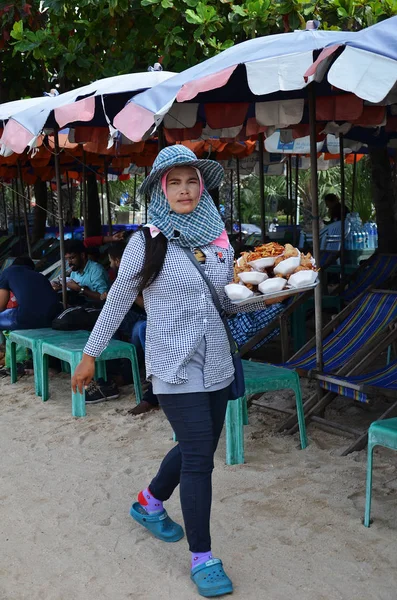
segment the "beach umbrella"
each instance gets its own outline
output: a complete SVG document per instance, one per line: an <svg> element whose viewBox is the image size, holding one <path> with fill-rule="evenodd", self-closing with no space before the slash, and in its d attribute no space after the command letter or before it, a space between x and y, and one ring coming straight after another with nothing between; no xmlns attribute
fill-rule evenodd
<svg viewBox="0 0 397 600"><path fill-rule="evenodd" d="M174 73L163 71L151 71L140 73L133 73L102 79L82 87L54 96L42 98L40 102L33 102L25 107L21 105L9 116L0 141L4 145L20 155L28 147L32 147L35 141L43 132L50 133L55 129L59 131L75 123L101 127L108 126L113 134L112 120L114 115L118 113L132 95L147 89L170 78Z"/></svg>
<svg viewBox="0 0 397 600"><path fill-rule="evenodd" d="M132 140L137 141L162 124L165 129L183 130L185 135L230 137L259 134L261 205L263 205L263 132L270 133L280 128L308 123L307 132L309 136L313 201L312 207L314 256L318 265L320 260L317 160L318 131L316 126L317 110L328 109L327 121L348 121L359 118L363 110L363 98L374 102L375 94L368 93L372 83L373 69L360 65L361 78L356 76L354 85L345 80L341 89L359 94L344 97L333 86L339 86L338 67L331 78L325 77L327 69L331 71L348 47L380 56L383 65L388 58L387 75L380 83L380 91L376 97L377 102L392 90L396 79L394 71L394 54L382 48L382 31L386 31L385 44L397 45L397 16L368 29L364 35L354 32L341 32L308 30L259 38L239 44L200 64L187 70L149 91L136 95L114 119L115 126ZM315 291L317 368L322 370L321 307L321 289L318 285ZM331 56L338 47L342 53L331 65ZM261 225L264 234L264 207L261 206ZM318 51L323 51L321 63L316 64ZM326 55L326 48L335 49ZM379 71L377 81L383 76Z"/></svg>
<svg viewBox="0 0 397 600"><path fill-rule="evenodd" d="M58 192L59 214L60 252L62 257L64 253L63 221L62 214L59 131L73 124L87 124L100 127L108 126L111 138L117 133L112 124L112 120L131 95L164 81L174 74L160 70L129 74L103 79L77 89L59 95L42 98L40 102L35 100L28 105L23 103L15 106L14 112L7 110L7 116L8 120L4 128L0 143L5 152L13 151L19 154L23 153L26 147L32 148L43 133L51 133L54 137L55 153L54 157L56 180ZM66 308L66 275L62 259L63 303ZM111 230L110 211L109 213L109 230Z"/></svg>

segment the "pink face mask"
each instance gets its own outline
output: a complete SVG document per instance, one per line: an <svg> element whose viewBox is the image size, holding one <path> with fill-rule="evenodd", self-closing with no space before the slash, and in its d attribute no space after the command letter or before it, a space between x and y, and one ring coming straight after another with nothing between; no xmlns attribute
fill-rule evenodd
<svg viewBox="0 0 397 600"><path fill-rule="evenodd" d="M172 170L172 168L171 168L162 176L161 180L161 184L162 190L166 198L167 198L167 178L169 174ZM204 186L202 176L202 175L199 169L193 167L195 170L197 174L199 182L199 197L200 199L203 192L204 188Z"/></svg>

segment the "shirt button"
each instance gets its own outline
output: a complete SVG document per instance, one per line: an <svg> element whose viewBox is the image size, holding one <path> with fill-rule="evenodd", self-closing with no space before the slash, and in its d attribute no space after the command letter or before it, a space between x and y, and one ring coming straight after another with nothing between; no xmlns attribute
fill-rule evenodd
<svg viewBox="0 0 397 600"><path fill-rule="evenodd" d="M205 274L206 275L207 275L208 277L209 273L206 269Z"/></svg>
<svg viewBox="0 0 397 600"><path fill-rule="evenodd" d="M205 299L205 294L204 292L201 296L202 299Z"/></svg>
<svg viewBox="0 0 397 600"><path fill-rule="evenodd" d="M207 323L207 319L204 319L203 322L205 325Z"/></svg>

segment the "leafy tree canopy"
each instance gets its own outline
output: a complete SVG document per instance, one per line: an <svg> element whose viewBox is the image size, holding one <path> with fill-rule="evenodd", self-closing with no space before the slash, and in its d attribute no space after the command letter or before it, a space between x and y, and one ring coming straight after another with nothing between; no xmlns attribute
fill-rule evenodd
<svg viewBox="0 0 397 600"><path fill-rule="evenodd" d="M322 0L307 2L296 0L161 0L37 0L10 2L0 0L0 102L37 95L58 83L61 91L85 84L99 78L146 69L160 59L165 69L180 71L237 43L258 36L304 28L306 20L319 19L323 29L356 30L397 14L397 0Z"/></svg>

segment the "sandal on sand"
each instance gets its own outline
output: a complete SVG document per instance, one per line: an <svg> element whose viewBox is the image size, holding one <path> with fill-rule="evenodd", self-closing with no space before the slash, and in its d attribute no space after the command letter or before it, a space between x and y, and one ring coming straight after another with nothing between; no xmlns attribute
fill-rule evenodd
<svg viewBox="0 0 397 600"><path fill-rule="evenodd" d="M168 515L165 509L160 513L149 515L141 505L137 502L131 506L130 513L132 518L147 529L157 538L166 542L176 542L183 538L184 534L182 527L173 521Z"/></svg>
<svg viewBox="0 0 397 600"><path fill-rule="evenodd" d="M204 563L193 568L191 572L191 579L196 584L200 595L206 597L214 597L228 594L233 592L233 584L224 571L221 560L217 558L208 560Z"/></svg>

